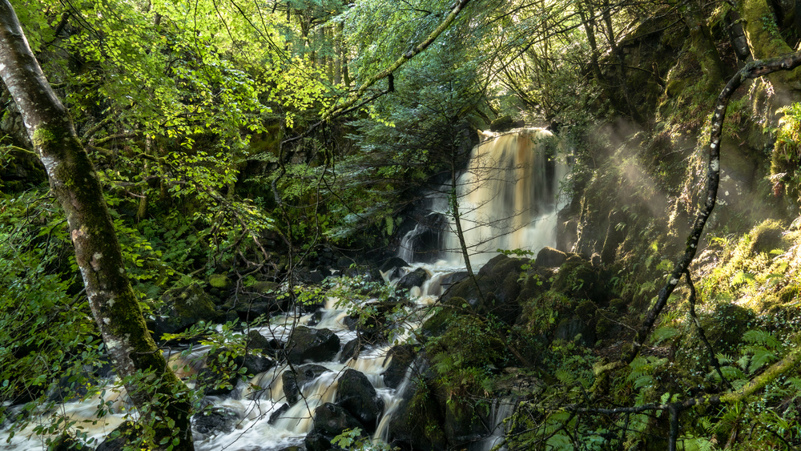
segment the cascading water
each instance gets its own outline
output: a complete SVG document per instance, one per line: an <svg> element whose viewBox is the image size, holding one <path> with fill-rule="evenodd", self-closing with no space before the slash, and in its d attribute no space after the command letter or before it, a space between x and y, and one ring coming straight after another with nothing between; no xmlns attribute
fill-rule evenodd
<svg viewBox="0 0 801 451"><path fill-rule="evenodd" d="M556 242L556 214L559 208L557 197L560 181L564 179L567 169L556 156L553 134L543 129L529 128L498 136L482 143L474 148L468 168L459 178L457 190L461 224L472 263L481 264L497 254L497 249L511 250L521 249L535 252L546 246L554 246ZM448 260L463 262L459 238L454 232L456 228L452 222L445 244Z"/></svg>
<svg viewBox="0 0 801 451"><path fill-rule="evenodd" d="M479 265L490 258L497 249L536 249L555 243L556 196L558 184L566 171L548 152L545 144L551 134L541 129L524 129L516 133L499 136L475 147L468 170L459 178L459 200L462 224L473 262ZM410 385L412 371L407 368L406 375L396 389L386 387L382 375L391 360L386 358L390 345L366 347L358 356L341 363L338 356L331 361L318 363L326 370L300 385L301 400L287 406L282 374L291 370L286 363L240 383L230 396L206 398L217 408L223 409L236 419L229 429L207 432L194 425L195 446L198 451L224 449L236 450L247 449L273 450L301 444L305 436L313 427L312 414L318 406L335 399L339 378L348 367L361 371L374 387L384 406L374 438L386 441L390 439L389 427L401 397ZM62 404L56 412L79 421L88 420L82 425L87 437L99 442L128 416L135 418L125 403L125 394L117 394L110 413L99 421L94 415L102 400L98 397L85 401ZM458 238L451 232L444 241L447 259L434 264L412 264L407 271L423 268L428 274L426 283L410 290L410 297L419 308L435 303L442 291L444 280L448 275L462 270ZM326 328L335 332L343 344L357 337L342 321L348 314L335 306L335 300L329 299L316 325L310 325L313 315L296 316L284 315L272 318L270 324L256 329L265 336L288 336L293 326L305 324L317 329ZM33 425L7 442L7 429L0 431L0 440L4 450L47 450L44 438L32 435ZM471 446L475 450L489 449L503 439L502 421L512 413L509 402L494 405L491 423L494 429L490 437ZM414 259L414 239L422 230L416 227L404 241L400 250L404 259L411 264ZM444 211L442 195L430 201ZM208 349L198 348L194 356L202 355ZM188 374L201 369L187 368ZM42 421L49 415L43 412Z"/></svg>

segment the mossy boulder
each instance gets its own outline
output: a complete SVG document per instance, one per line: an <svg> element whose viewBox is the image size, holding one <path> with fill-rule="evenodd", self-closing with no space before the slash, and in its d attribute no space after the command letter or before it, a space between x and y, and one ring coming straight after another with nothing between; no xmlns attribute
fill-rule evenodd
<svg viewBox="0 0 801 451"><path fill-rule="evenodd" d="M183 331L189 327L202 321L209 322L217 322L224 316L215 309L215 305L211 296L207 294L199 284L194 283L186 286L172 288L164 293L161 299L164 305L159 311L155 319L154 330L157 340L165 333L177 333Z"/></svg>
<svg viewBox="0 0 801 451"><path fill-rule="evenodd" d="M414 345L396 345L390 349L383 364L386 370L381 374L385 385L390 388L397 388L403 380L409 366L414 360L416 354ZM387 359L390 362L387 364Z"/></svg>
<svg viewBox="0 0 801 451"><path fill-rule="evenodd" d="M460 298L465 300L475 313L485 316L492 315L509 324L514 324L522 310L518 300L521 290L519 281L523 266L527 264L529 260L517 258L511 258L505 255L498 255L485 264L476 276L475 281L471 278L467 278L452 286L449 292L441 298L446 305L451 298Z"/></svg>
<svg viewBox="0 0 801 451"><path fill-rule="evenodd" d="M750 233L752 237L752 242L751 246L754 253L766 253L778 249L785 250L787 246L783 239L785 228L780 221L774 220L766 220L755 227Z"/></svg>
<svg viewBox="0 0 801 451"><path fill-rule="evenodd" d="M613 290L608 286L608 282L611 278L603 268L592 264L592 262L578 258L568 258L555 275L551 290L562 293L571 298L578 299L589 299L599 306L607 304L613 297Z"/></svg>
<svg viewBox="0 0 801 451"><path fill-rule="evenodd" d="M231 286L231 282L227 275L223 274L213 274L208 277L208 282L211 287L223 290L227 289Z"/></svg>

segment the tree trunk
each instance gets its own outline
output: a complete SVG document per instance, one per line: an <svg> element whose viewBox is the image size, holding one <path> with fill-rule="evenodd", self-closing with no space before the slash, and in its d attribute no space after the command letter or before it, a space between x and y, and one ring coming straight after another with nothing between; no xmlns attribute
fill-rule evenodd
<svg viewBox="0 0 801 451"><path fill-rule="evenodd" d="M154 424L156 443L163 442L177 450L191 450L190 407L187 389L168 367L146 327L142 312L126 274L121 251L96 172L76 134L68 113L48 83L28 44L9 0L0 0L0 75L20 111L35 151L46 168L52 190L65 212L78 266L81 272L90 306L103 338L107 350L114 363L118 376L126 382L126 389L145 420ZM140 379L145 372L150 379ZM154 442L150 447L159 448Z"/></svg>

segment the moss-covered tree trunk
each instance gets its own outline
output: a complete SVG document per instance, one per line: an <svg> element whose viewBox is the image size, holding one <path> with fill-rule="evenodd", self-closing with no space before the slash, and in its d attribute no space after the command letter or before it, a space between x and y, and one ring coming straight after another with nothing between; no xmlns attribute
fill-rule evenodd
<svg viewBox="0 0 801 451"><path fill-rule="evenodd" d="M121 251L96 172L76 134L68 113L48 83L28 44L9 0L0 0L0 76L22 114L24 123L38 156L46 168L52 191L63 208L66 215L78 265L81 272L90 306L118 375L126 382L126 388L135 404L144 415L143 420L153 420L156 442L164 441L163 448L173 444L172 449L192 450L189 404L186 388L168 367L146 327L142 312L126 274ZM137 377L144 373L150 373L147 381ZM156 449L159 444L149 444Z"/></svg>
<svg viewBox="0 0 801 451"><path fill-rule="evenodd" d="M783 38L779 32L774 14L767 0L743 0L738 3L743 21L745 34L749 49L755 61L788 54L794 51ZM775 72L767 76L773 86L774 92L775 106L782 106L801 99L801 70Z"/></svg>

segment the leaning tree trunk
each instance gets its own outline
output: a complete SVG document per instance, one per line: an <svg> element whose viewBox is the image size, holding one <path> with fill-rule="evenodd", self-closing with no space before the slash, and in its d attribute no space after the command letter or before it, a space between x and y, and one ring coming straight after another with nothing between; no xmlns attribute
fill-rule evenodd
<svg viewBox="0 0 801 451"><path fill-rule="evenodd" d="M121 251L96 172L76 134L68 112L52 90L30 48L14 11L8 0L0 0L0 76L22 114L24 124L38 156L46 168L52 191L66 213L71 238L91 309L119 377L125 381L127 390L137 408L146 416L142 419L154 421L156 443L149 445L156 448L172 445L172 449L193 450L189 420L190 405L186 388L168 367L146 327L142 312L126 274ZM144 373L150 374L146 380L139 377Z"/></svg>

